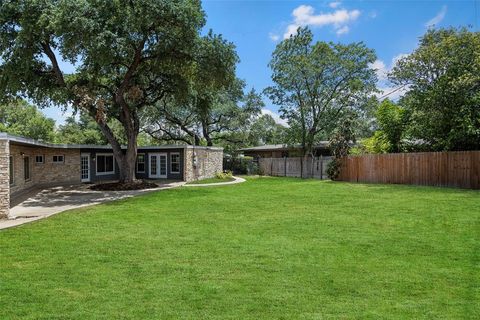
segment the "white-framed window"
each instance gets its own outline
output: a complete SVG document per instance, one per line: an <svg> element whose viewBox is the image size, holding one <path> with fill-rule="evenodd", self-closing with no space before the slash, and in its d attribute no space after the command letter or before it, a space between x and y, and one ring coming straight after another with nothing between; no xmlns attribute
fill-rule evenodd
<svg viewBox="0 0 480 320"><path fill-rule="evenodd" d="M145 154L137 154L136 168L136 172L139 173L145 173Z"/></svg>
<svg viewBox="0 0 480 320"><path fill-rule="evenodd" d="M99 153L100 154L96 154L96 173L97 175L101 175L114 174L115 163L114 159L113 154Z"/></svg>
<svg viewBox="0 0 480 320"><path fill-rule="evenodd" d="M180 173L180 154L178 153L171 153L170 156L170 168L171 173Z"/></svg>
<svg viewBox="0 0 480 320"><path fill-rule="evenodd" d="M13 185L14 183L14 158L13 156L9 156L9 179L10 185Z"/></svg>
<svg viewBox="0 0 480 320"><path fill-rule="evenodd" d="M64 155L54 155L52 159L53 163L64 163Z"/></svg>
<svg viewBox="0 0 480 320"><path fill-rule="evenodd" d="M35 158L35 163L38 164L43 164L44 162L44 156L42 155L36 155Z"/></svg>
<svg viewBox="0 0 480 320"><path fill-rule="evenodd" d="M26 181L30 180L31 176L30 163L30 157L26 156L23 158L24 168L24 180Z"/></svg>

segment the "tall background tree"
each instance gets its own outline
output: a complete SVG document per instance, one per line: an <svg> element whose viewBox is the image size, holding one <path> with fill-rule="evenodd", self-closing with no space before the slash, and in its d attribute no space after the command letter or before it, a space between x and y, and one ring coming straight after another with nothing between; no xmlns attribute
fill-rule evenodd
<svg viewBox="0 0 480 320"><path fill-rule="evenodd" d="M427 146L429 150L467 150L480 149L480 32L471 32L464 28L458 29L452 29L429 30L420 40L419 46L413 53L398 61L390 76L392 81L396 84L408 87L408 92L399 103L410 112L409 130L410 138L423 141Z"/></svg>
<svg viewBox="0 0 480 320"><path fill-rule="evenodd" d="M146 107L154 105L168 93L181 95L186 85L194 63L193 55L202 44L198 41L199 32L205 21L200 2L195 0L164 1L160 0L112 1L72 0L57 1L51 0L4 0L0 5L0 95L7 98L26 96L40 106L53 105L65 106L70 105L76 109L82 109L94 119L112 148L120 170L120 182L130 182L134 180L137 140L140 128L139 112ZM120 139L108 125L111 118L117 119L123 127L127 144L127 152L122 152ZM75 65L75 72L67 75L62 68L62 61Z"/></svg>
<svg viewBox="0 0 480 320"><path fill-rule="evenodd" d="M369 66L376 58L374 51L368 48L362 43L355 43L347 45L313 41L313 33L307 28L299 28L296 34L278 44L273 54L269 65L272 70L272 79L275 84L264 91L275 104L279 106L283 117L288 120L290 135L295 143L301 143L305 155L312 154L313 146L318 140L328 138L341 119L359 109L365 104L369 96L375 89L376 78L375 73Z"/></svg>
<svg viewBox="0 0 480 320"><path fill-rule="evenodd" d="M408 129L409 115L406 109L399 104L388 99L386 99L381 102L378 102L375 112L375 125L377 130L373 132L372 136L362 140L361 152L372 153L398 153L406 150L406 147L409 143Z"/></svg>
<svg viewBox="0 0 480 320"><path fill-rule="evenodd" d="M254 120L249 128L248 128L246 141L249 146L267 145L274 144L284 144L287 140L287 131L288 129L284 126L276 122L272 116L268 114L263 114Z"/></svg>
<svg viewBox="0 0 480 320"><path fill-rule="evenodd" d="M0 132L4 132L29 138L41 140L48 142L54 142L56 134L55 131L55 120L48 118L35 107L22 100L16 100L0 105Z"/></svg>
<svg viewBox="0 0 480 320"><path fill-rule="evenodd" d="M77 115L73 115L67 118L63 124L59 125L55 133L55 143L72 144L79 144L102 145L108 144L108 141L102 133L96 122L87 114L85 112L81 112ZM123 127L115 118L109 120L108 124L112 131L119 140L122 145L126 145L127 143ZM149 145L152 144L148 136L144 132L140 132L138 136L138 140L137 142L139 146Z"/></svg>

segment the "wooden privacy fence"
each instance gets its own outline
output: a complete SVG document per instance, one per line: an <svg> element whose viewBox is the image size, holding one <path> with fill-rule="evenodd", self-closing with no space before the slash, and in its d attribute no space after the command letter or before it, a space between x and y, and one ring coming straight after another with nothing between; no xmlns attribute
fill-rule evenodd
<svg viewBox="0 0 480 320"><path fill-rule="evenodd" d="M382 154L376 155L349 156L344 159L341 166L339 180L343 181L396 184L405 184L454 187L476 189L480 189L480 151L465 151L461 152L437 152L415 153Z"/></svg>
<svg viewBox="0 0 480 320"><path fill-rule="evenodd" d="M259 168L262 174L273 176L300 177L308 178L327 179L326 171L327 165L331 160L331 157L317 157L304 159L303 157L288 157L284 158L261 158L258 160L259 164Z"/></svg>

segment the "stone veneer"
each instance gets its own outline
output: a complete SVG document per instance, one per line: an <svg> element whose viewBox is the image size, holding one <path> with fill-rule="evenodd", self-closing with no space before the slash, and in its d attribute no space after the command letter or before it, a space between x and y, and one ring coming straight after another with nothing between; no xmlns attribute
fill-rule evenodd
<svg viewBox="0 0 480 320"><path fill-rule="evenodd" d="M10 204L10 195L9 172L9 140L0 140L0 218L5 218L8 216Z"/></svg>
<svg viewBox="0 0 480 320"><path fill-rule="evenodd" d="M14 168L14 181L10 188L10 195L18 194L27 189L34 186L43 186L74 183L80 183L80 149L51 148L32 146L24 146L10 143L10 156L13 156ZM30 180L24 180L24 165L23 161L24 157L30 157ZM64 155L64 163L53 163L53 155ZM36 164L36 156L43 156L45 162Z"/></svg>
<svg viewBox="0 0 480 320"><path fill-rule="evenodd" d="M218 148L200 147L196 148L188 148L185 150L185 154L184 173L185 171L184 179L186 182L210 178L214 177L216 173L223 171L223 150ZM194 167L194 152L196 156L196 164Z"/></svg>

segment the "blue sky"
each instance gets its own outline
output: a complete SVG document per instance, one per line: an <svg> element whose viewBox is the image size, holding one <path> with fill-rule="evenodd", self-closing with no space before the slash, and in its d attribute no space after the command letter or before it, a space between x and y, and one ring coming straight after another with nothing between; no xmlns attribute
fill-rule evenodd
<svg viewBox="0 0 480 320"><path fill-rule="evenodd" d="M241 61L237 70L237 75L246 81L249 88L254 87L258 92L271 84L270 71L267 65L276 44L299 26L310 26L315 36L315 40L347 43L361 41L376 51L378 59L374 66L382 80L395 59L414 50L417 45L419 37L430 27L471 26L473 30L478 31L480 8L480 0L474 1L323 1L207 1L202 2L207 16L206 30L213 29L215 33L221 33L227 39L235 44ZM55 108L44 109L45 114L61 123L66 115ZM266 105L264 112L276 116L278 108L265 99ZM392 90L385 81L380 81L379 87L387 93ZM390 97L395 98L402 92L398 91Z"/></svg>

